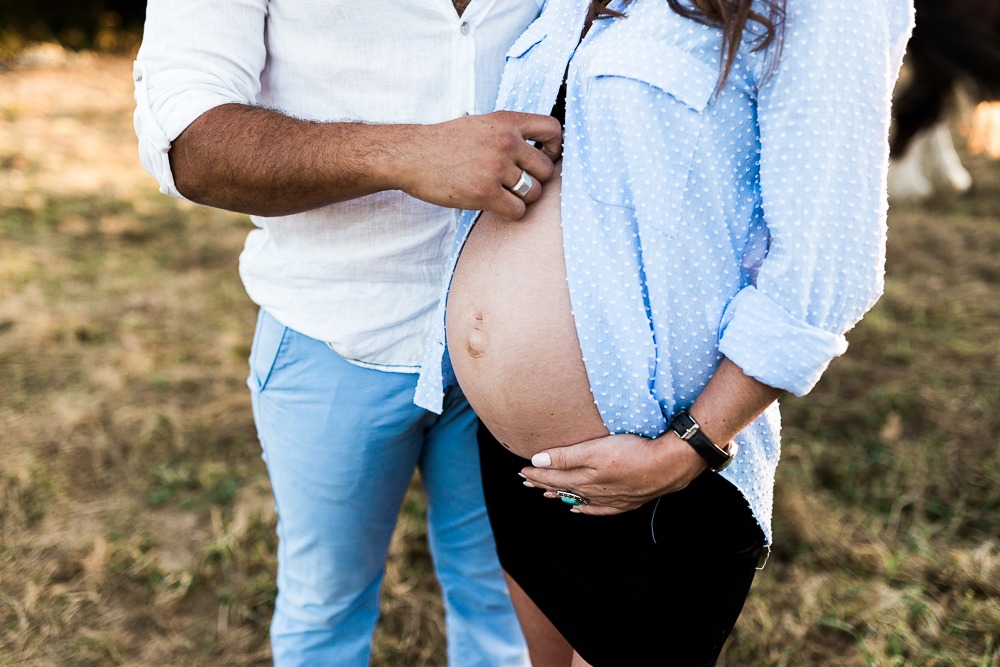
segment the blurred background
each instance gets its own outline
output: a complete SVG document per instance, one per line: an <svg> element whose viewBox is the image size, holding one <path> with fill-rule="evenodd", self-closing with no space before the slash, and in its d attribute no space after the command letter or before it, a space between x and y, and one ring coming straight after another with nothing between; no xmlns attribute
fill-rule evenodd
<svg viewBox="0 0 1000 667"><path fill-rule="evenodd" d="M34 42L55 41L70 49L98 49L104 51L124 51L140 37L145 14L146 0L78 0L72 3L61 0L33 0L26 2L15 0L0 0L0 54L9 57L28 44Z"/></svg>
<svg viewBox="0 0 1000 667"><path fill-rule="evenodd" d="M267 628L274 600L274 512L244 383L255 311L239 283L235 262L250 224L246 217L168 200L139 166L132 128L131 60L140 38L144 2L1 2L0 6L0 665L63 666L268 665ZM971 155L967 138L985 136L972 122L976 100L965 100L949 118L948 131L972 180L964 195L947 186L891 207L886 294L850 337L850 347L808 398L784 400L785 441L776 495L776 541L720 665L961 665L998 667L1000 658L1000 164L985 153ZM380 666L444 665L443 622L423 529L423 498L416 480L406 501L392 548L373 663Z"/></svg>

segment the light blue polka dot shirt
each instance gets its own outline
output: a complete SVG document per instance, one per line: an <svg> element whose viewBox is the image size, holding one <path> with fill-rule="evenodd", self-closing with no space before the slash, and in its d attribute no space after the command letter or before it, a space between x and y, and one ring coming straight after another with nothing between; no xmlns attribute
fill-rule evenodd
<svg viewBox="0 0 1000 667"><path fill-rule="evenodd" d="M753 52L754 33L748 30L727 83L716 92L720 69L720 31L674 14L665 0L635 0L622 7L626 18L599 19L579 43L590 0L548 0L542 13L509 50L497 108L539 113L550 112L568 66L561 211L567 273L576 327L595 402L610 432L660 436L673 412L690 406L725 355L751 377L801 396L813 387L832 359L847 350L845 336L882 293L885 257L887 144L891 96L914 17L911 0L788 0L782 52L768 77L768 53ZM779 413L775 404L738 435L739 455L722 474L741 490L770 542L774 475L779 456ZM443 387L454 382L444 341L444 298L438 328L428 349L415 398L417 404L440 413ZM453 255L455 261L476 216L468 211L459 220Z"/></svg>

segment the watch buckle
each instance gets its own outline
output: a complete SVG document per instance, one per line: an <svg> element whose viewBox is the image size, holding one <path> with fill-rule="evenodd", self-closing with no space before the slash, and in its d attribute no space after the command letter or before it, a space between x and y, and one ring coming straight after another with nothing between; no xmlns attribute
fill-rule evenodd
<svg viewBox="0 0 1000 667"><path fill-rule="evenodd" d="M700 430L700 426L698 424L694 424L687 429L683 434L679 434L679 437L683 440L687 441L693 436Z"/></svg>

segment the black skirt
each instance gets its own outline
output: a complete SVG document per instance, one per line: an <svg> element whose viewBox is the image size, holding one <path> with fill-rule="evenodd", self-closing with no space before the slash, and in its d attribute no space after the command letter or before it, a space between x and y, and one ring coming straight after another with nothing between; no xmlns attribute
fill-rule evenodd
<svg viewBox="0 0 1000 667"><path fill-rule="evenodd" d="M541 490L525 487L517 473L530 463L508 451L480 424L479 443L485 498L502 566L589 664L599 667L714 665L740 613L764 545L764 536L741 493L731 483L712 471L702 474L684 489L617 516L597 517L568 512L570 506L558 500L543 498Z"/></svg>

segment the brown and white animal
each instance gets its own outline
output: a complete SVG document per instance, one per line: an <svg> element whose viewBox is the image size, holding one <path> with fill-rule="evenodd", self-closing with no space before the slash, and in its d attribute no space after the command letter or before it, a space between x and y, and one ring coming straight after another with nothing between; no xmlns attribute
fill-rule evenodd
<svg viewBox="0 0 1000 667"><path fill-rule="evenodd" d="M907 52L909 77L894 102L895 131L891 144L892 161L889 177L889 195L896 201L925 199L938 191L963 192L972 187L972 178L963 165L953 144L948 115L955 110L957 90L964 89L976 101L1000 100L1000 0L916 0L916 25ZM995 140L990 138L1000 131L995 105L987 104L976 109L970 145L974 149L979 145L986 151Z"/></svg>

